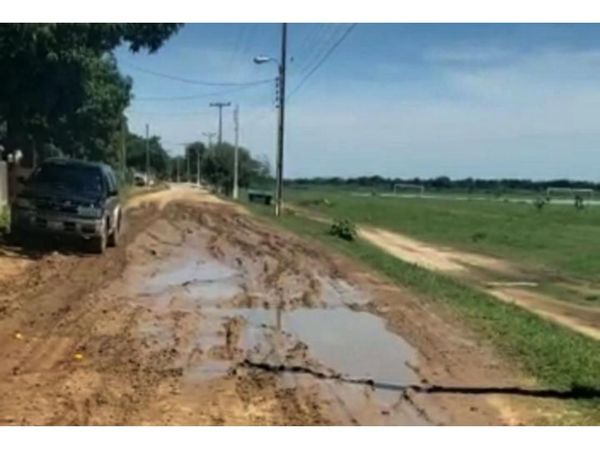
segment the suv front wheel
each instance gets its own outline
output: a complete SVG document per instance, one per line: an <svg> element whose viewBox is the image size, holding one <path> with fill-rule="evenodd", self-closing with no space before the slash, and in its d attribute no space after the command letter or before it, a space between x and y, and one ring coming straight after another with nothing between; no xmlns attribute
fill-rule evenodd
<svg viewBox="0 0 600 450"><path fill-rule="evenodd" d="M119 239L121 231L121 215L119 211L114 228L112 232L108 237L108 241L107 242L108 246L112 247L116 247L118 244Z"/></svg>
<svg viewBox="0 0 600 450"><path fill-rule="evenodd" d="M105 225L101 230L99 236L95 236L91 238L88 242L88 247L89 251L93 253L100 254L104 253L107 245L107 230Z"/></svg>

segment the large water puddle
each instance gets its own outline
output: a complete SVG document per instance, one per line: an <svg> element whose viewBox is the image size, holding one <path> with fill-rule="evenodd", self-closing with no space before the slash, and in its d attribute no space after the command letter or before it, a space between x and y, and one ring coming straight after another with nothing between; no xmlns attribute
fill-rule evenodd
<svg viewBox="0 0 600 450"><path fill-rule="evenodd" d="M249 309L227 310L228 315L241 316L248 322L242 344L246 350L254 349L262 344L268 347L273 344L263 336L267 331L271 336L284 335L286 341L294 343L300 342L306 344L308 355L326 368L347 377L372 379L378 382L392 384L409 384L415 381L415 377L409 365L415 358L415 352L401 337L388 331L380 318L368 313L358 312L345 308L333 309L296 309L282 312L258 309ZM272 351L275 355L278 349Z"/></svg>
<svg viewBox="0 0 600 450"><path fill-rule="evenodd" d="M198 348L200 356L185 368L184 375L188 388L212 378L222 376L245 359L253 362L298 367L308 367L315 372L338 376L344 379L369 379L378 384L401 387L419 382L412 369L416 356L414 349L399 336L387 330L384 322L380 317L348 307L368 303L368 295L344 280L317 276L320 287L314 290L319 307L305 307L297 303L283 309L274 308L236 308L230 300L242 292L244 273L213 260L196 259L178 261L151 275L140 277L136 292L141 295L135 301L158 305L169 310L178 306L177 299L185 297L187 302L199 306L194 348ZM285 384L303 381L321 386L325 397L356 411L387 411L386 416L393 422L418 422L414 417L407 418L405 409L395 407L401 397L399 390L382 390L335 380L320 379L308 374L281 373L281 381ZM140 326L141 333L159 340L163 334L160 329L162 321L158 320L154 326ZM245 295L264 296L269 286L256 286L263 291L245 292Z"/></svg>

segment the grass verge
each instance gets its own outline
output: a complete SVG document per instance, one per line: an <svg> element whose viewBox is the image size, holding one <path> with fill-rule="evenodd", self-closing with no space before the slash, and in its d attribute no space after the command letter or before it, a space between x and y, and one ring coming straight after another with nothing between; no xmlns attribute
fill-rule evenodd
<svg viewBox="0 0 600 450"><path fill-rule="evenodd" d="M278 220L270 221L302 236L309 237L362 262L425 299L442 306L495 347L502 354L518 365L520 369L537 380L544 387L565 390L571 389L600 392L600 343L544 319L519 307L501 302L488 295L449 277L429 271L391 256L362 240L350 242L329 235L327 225L299 216L285 215ZM589 411L595 409L594 420L600 420L598 409L600 401L597 395L595 400L580 400L575 403ZM250 205L251 210L264 218L271 219L271 209Z"/></svg>

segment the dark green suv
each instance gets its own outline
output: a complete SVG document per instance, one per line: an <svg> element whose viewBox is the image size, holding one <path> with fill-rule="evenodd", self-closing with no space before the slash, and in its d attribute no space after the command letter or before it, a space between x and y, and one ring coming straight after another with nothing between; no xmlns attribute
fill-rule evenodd
<svg viewBox="0 0 600 450"><path fill-rule="evenodd" d="M69 159L49 159L37 168L26 182L23 191L14 201L11 210L11 233L21 241L29 236L42 234L60 237L75 237L85 242L88 249L96 253L103 253L107 245L117 246L122 224L122 209L120 204L117 180L111 168L105 164Z"/></svg>

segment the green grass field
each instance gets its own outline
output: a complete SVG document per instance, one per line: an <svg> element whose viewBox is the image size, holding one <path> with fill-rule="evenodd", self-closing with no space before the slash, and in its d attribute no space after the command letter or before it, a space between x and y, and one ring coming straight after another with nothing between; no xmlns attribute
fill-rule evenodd
<svg viewBox="0 0 600 450"><path fill-rule="evenodd" d="M419 296L424 301L429 301L451 314L459 322L470 328L491 344L523 371L538 380L541 385L558 389L600 390L600 344L592 339L545 320L530 312L513 305L504 303L455 279L423 269L388 255L377 248L361 240L350 242L329 235L327 225L297 215L284 215L279 220L272 218L272 209L263 206L251 205L252 212L263 217L271 223L320 242L363 263ZM599 399L571 401L570 404L584 416L576 419L577 423L600 423Z"/></svg>
<svg viewBox="0 0 600 450"><path fill-rule="evenodd" d="M329 189L288 189L285 193L287 202L297 204L334 218L347 218L358 224L368 224L400 232L429 242L449 245L457 248L501 257L532 268L542 270L552 277L565 277L600 282L600 258L597 253L600 248L600 206L591 206L580 211L569 205L550 204L540 211L530 204L522 202L505 202L494 200L490 197L490 201L478 200L462 201L446 199L427 199L369 196L365 197L351 196L349 192Z"/></svg>

